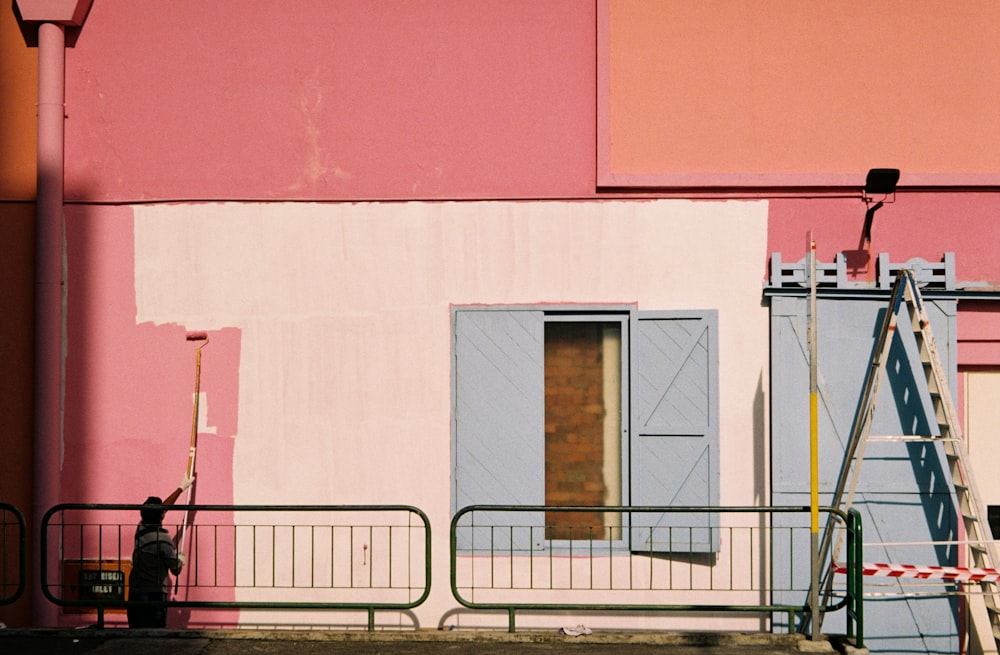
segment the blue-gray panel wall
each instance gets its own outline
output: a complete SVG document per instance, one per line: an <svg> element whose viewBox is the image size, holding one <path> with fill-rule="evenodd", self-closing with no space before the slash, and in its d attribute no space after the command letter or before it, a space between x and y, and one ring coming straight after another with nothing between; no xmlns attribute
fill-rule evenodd
<svg viewBox="0 0 1000 655"><path fill-rule="evenodd" d="M865 644L872 653L958 653L958 597L945 595L952 587L934 582L882 577L865 577ZM954 525L955 517L951 494L942 493L929 495L907 494L861 494L852 505L861 513L865 543L864 561L871 562L954 565L956 560L955 546L927 544L931 540L954 540L951 528L933 529L928 527L936 523ZM808 589L810 574L808 521L800 521L793 544L790 534L777 529L773 545L775 556L771 587L775 589ZM846 615L843 610L825 616L822 631L827 634L846 634ZM809 494L780 494L774 504L791 505L809 505ZM807 601L803 592L779 592L774 595L775 602L803 604ZM785 631L785 616L774 615L777 631ZM777 515L775 525L789 525L786 515ZM844 577L838 575L838 586L843 589ZM874 546L870 542L884 542L886 546ZM926 595L906 597L906 593ZM936 509L940 515L929 516Z"/></svg>
<svg viewBox="0 0 1000 655"><path fill-rule="evenodd" d="M956 539L956 520L945 459L938 444L899 442L868 444L858 481L854 506L861 511L866 543L922 542L918 545L867 547L864 560L923 565L956 565L955 547L930 545L925 542ZM820 298L817 307L817 332L819 404L820 503L829 504L838 478L887 300ZM777 297L771 298L772 482L774 505L800 505L809 503L809 367L806 337L807 298ZM957 603L953 597L903 597L904 588L898 580L879 590L887 594L866 604L866 643L875 652L903 652L954 653L958 647ZM902 315L878 397L872 435L930 434L934 429L925 418L930 406L908 318ZM954 392L956 380L955 301L927 302L936 344ZM792 561L808 563L808 552L791 555L782 546L775 549L775 588L786 588ZM808 567L795 566L795 589L808 587ZM842 631L843 617L831 616L823 623L826 632ZM778 593L779 602L806 602L803 594ZM943 587L931 585L918 590L943 592ZM809 545L795 544L797 550Z"/></svg>
<svg viewBox="0 0 1000 655"><path fill-rule="evenodd" d="M834 490L879 329L888 301L819 299L817 331L819 406L820 490L829 494ZM809 488L809 367L806 340L806 300L801 298L772 297L771 355L773 491L794 493ZM926 386L908 322L901 319L898 333L908 342L909 352L905 353L898 339L894 340L877 401L872 435L928 434L932 428L923 417L930 407L921 405L926 399ZM866 451L859 489L884 492L928 492L936 476L914 476L915 469L929 473L927 457L901 443L870 442ZM957 377L955 366L955 301L927 302L928 312L941 358L954 391Z"/></svg>

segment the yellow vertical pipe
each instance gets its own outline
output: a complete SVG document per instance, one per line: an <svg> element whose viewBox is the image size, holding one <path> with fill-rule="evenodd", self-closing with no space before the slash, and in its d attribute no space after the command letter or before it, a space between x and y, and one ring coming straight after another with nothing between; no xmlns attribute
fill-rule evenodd
<svg viewBox="0 0 1000 655"><path fill-rule="evenodd" d="M816 293L817 289L816 268L816 244L810 231L808 235L808 260L810 292L808 315L807 337L809 352L809 366L810 388L809 396L810 426L810 490L811 548L812 549L810 599L812 638L816 642L820 639L821 619L819 612L819 496L818 491L819 469L818 444L818 404L816 314Z"/></svg>
<svg viewBox="0 0 1000 655"><path fill-rule="evenodd" d="M810 393L810 468L811 490L810 496L811 510L811 532L818 533L819 528L819 517L818 470L819 466L818 449L818 395L814 388Z"/></svg>

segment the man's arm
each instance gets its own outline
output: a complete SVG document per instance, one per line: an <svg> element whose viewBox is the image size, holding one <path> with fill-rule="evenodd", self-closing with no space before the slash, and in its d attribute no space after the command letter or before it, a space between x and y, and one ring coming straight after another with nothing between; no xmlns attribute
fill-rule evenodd
<svg viewBox="0 0 1000 655"><path fill-rule="evenodd" d="M183 566L186 561L186 556L178 551L173 542L169 540L159 542L161 560L164 564L175 576L180 574Z"/></svg>
<svg viewBox="0 0 1000 655"><path fill-rule="evenodd" d="M182 492L184 491L192 485L194 481L194 475L190 477L185 477L178 488L176 489L168 496L164 500L162 504L165 506L174 504Z"/></svg>

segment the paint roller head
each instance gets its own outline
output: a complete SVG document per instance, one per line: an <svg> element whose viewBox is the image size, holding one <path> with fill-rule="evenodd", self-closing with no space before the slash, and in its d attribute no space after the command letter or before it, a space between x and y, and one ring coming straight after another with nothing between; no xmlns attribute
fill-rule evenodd
<svg viewBox="0 0 1000 655"><path fill-rule="evenodd" d="M186 335L186 341L207 341L208 337L207 332L201 331L197 331L195 332L188 332Z"/></svg>

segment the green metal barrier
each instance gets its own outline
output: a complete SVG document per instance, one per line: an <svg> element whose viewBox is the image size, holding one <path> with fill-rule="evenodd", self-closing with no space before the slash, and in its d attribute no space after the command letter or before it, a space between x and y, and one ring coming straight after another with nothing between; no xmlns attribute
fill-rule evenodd
<svg viewBox="0 0 1000 655"><path fill-rule="evenodd" d="M450 539L451 590L456 600L466 608L507 612L509 632L514 632L517 611L625 611L691 613L785 614L790 633L795 631L796 616L809 612L806 604L808 584L775 589L775 582L786 577L774 575L774 544L792 542L799 534L808 538L810 507L575 507L478 505L461 508L451 520ZM851 634L860 641L862 628L861 575L850 576L846 585L820 611L831 612L847 607ZM821 508L848 529L849 569L860 571L860 516L831 508ZM660 514L689 522L679 526L676 519L659 522L670 527L634 528L631 517L638 514ZM789 566L809 569L810 553L788 548ZM774 514L799 515L803 520L801 526L772 526ZM797 593L803 602L795 604L769 602L776 591ZM641 543L661 543L660 550L637 547ZM737 598L748 602L716 602L711 599ZM603 517L589 526L580 522Z"/></svg>
<svg viewBox="0 0 1000 655"><path fill-rule="evenodd" d="M861 516L858 510L850 508L847 513L847 535L846 546L847 590L846 601L847 623L847 637L854 641L854 645L858 648L864 648L863 588L864 584L863 565L863 533Z"/></svg>
<svg viewBox="0 0 1000 655"><path fill-rule="evenodd" d="M12 604L22 596L26 586L27 572L27 531L25 518L18 508L7 503L0 503L0 559L4 565L0 573L0 605Z"/></svg>
<svg viewBox="0 0 1000 655"><path fill-rule="evenodd" d="M283 506L263 505L195 505L171 507L163 526L173 535L178 534L179 522L187 522L181 549L188 557L167 607L249 610L366 610L369 630L375 630L375 611L412 609L423 603L429 595L431 579L431 526L425 514L415 507L400 505ZM107 610L120 612L128 607L127 582L140 504L61 504L47 511L41 523L41 565L42 593L48 600L70 611L96 610L98 627L103 627ZM62 564L54 571L50 557Z"/></svg>

